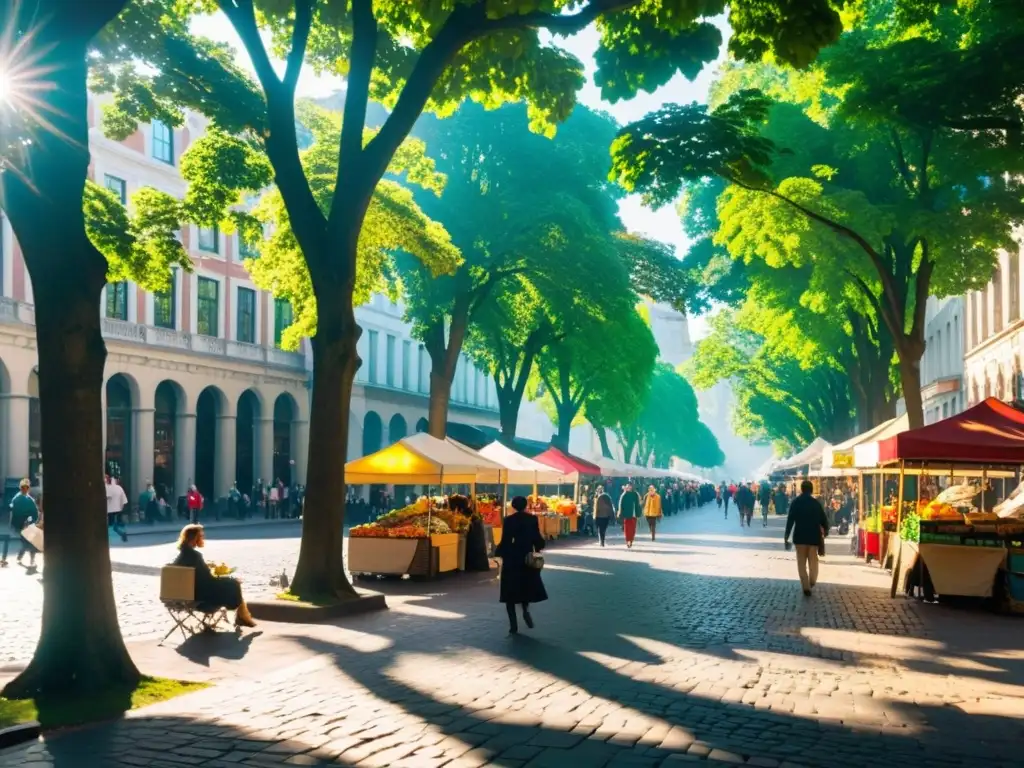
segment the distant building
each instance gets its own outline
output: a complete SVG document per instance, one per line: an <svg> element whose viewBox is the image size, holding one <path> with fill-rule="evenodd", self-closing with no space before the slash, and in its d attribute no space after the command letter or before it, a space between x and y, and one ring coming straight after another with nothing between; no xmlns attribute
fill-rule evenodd
<svg viewBox="0 0 1024 768"><path fill-rule="evenodd" d="M941 299L930 297L926 309L926 350L921 365L921 388L925 424L931 424L958 413L965 407L964 382L964 352L963 335L964 297L952 297Z"/></svg>

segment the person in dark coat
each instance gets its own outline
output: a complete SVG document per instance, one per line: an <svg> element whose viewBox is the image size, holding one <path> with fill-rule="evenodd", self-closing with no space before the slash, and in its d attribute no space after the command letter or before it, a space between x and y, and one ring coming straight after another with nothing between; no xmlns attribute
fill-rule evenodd
<svg viewBox="0 0 1024 768"><path fill-rule="evenodd" d="M537 518L526 512L527 502L525 497L517 496L512 500L513 514L504 518L502 538L495 553L503 559L500 575L500 602L505 603L509 620L509 634L517 634L518 628L515 606L520 603L525 624L532 629L534 624L528 605L547 600L547 595L541 576L541 571L527 565L527 555L544 549L545 541L540 532Z"/></svg>
<svg viewBox="0 0 1024 768"><path fill-rule="evenodd" d="M490 570L490 561L487 554L487 540L485 527L481 517L473 514L469 498L463 495L456 494L449 497L449 507L451 511L470 519L470 523L466 538L466 554L465 571L470 572L486 572Z"/></svg>
<svg viewBox="0 0 1024 768"><path fill-rule="evenodd" d="M790 504L785 533L785 544L788 550L791 535L796 549L798 572L804 595L810 597L817 580L819 548L828 532L829 522L822 505L813 496L813 483L804 480L801 484L801 494Z"/></svg>
<svg viewBox="0 0 1024 768"><path fill-rule="evenodd" d="M172 565L183 567L192 567L195 571L195 598L197 603L206 606L221 607L236 611L235 623L237 627L254 627L255 623L242 596L240 582L236 579L226 576L219 577L214 575L198 550L204 546L205 542L203 526L198 524L185 525L180 534L178 543L179 553Z"/></svg>

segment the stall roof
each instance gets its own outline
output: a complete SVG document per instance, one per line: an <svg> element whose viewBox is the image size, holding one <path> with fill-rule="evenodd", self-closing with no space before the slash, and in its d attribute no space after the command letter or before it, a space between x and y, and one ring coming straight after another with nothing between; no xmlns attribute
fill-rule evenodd
<svg viewBox="0 0 1024 768"><path fill-rule="evenodd" d="M1024 464L1024 413L994 398L989 398L963 412L933 424L893 436L879 442L879 463L896 461L966 462L978 464Z"/></svg>
<svg viewBox="0 0 1024 768"><path fill-rule="evenodd" d="M793 456L783 460L774 466L772 471L776 472L799 468L803 466L808 465L816 459L820 458L825 449L831 447L829 443L819 436L814 441L801 451Z"/></svg>
<svg viewBox="0 0 1024 768"><path fill-rule="evenodd" d="M573 473L589 475L601 475L601 470L597 465L562 451L556 447L552 446L542 453L533 458L538 462L566 473Z"/></svg>
<svg viewBox="0 0 1024 768"><path fill-rule="evenodd" d="M476 482L501 482L506 472L503 466L450 441L437 439L425 433L418 433L405 438L377 452L347 463L345 481L349 484L468 484Z"/></svg>
<svg viewBox="0 0 1024 768"><path fill-rule="evenodd" d="M838 444L829 447L822 453L822 469L826 470L832 468L847 468L853 466L855 446L878 439L892 425L901 420L908 424L906 416L892 418Z"/></svg>
<svg viewBox="0 0 1024 768"><path fill-rule="evenodd" d="M861 442L853 448L854 458L854 466L860 469L872 468L877 466L879 462L879 442L909 430L909 417L905 414L881 425L868 441Z"/></svg>
<svg viewBox="0 0 1024 768"><path fill-rule="evenodd" d="M517 453L496 440L478 451L480 455L505 467L508 471L508 482L515 484L556 484L569 481L565 473Z"/></svg>
<svg viewBox="0 0 1024 768"><path fill-rule="evenodd" d="M595 463L600 469L600 473L603 477L612 478L626 478L638 476L637 472L640 468L626 463L604 457L600 457Z"/></svg>

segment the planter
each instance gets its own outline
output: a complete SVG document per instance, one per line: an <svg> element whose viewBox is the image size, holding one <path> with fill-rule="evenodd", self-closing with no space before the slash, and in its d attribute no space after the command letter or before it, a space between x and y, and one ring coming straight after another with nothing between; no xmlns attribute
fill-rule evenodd
<svg viewBox="0 0 1024 768"><path fill-rule="evenodd" d="M353 573L362 573L386 575L400 575L429 576L435 575L437 571L437 558L430 541L425 538L408 539L388 538L364 538L357 537L349 539L348 554L348 568Z"/></svg>
<svg viewBox="0 0 1024 768"><path fill-rule="evenodd" d="M362 594L358 598L344 601L335 604L319 606L301 602L285 600L252 601L248 603L252 616L257 620L304 624L330 621L375 611L387 609L385 596L381 594Z"/></svg>

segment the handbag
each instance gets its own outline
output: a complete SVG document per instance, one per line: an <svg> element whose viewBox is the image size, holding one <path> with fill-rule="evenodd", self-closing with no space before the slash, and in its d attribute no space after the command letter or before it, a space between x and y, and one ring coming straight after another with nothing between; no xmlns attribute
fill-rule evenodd
<svg viewBox="0 0 1024 768"><path fill-rule="evenodd" d="M544 557L537 553L532 551L527 553L525 559L525 565L528 567L539 571L543 569L544 563Z"/></svg>
<svg viewBox="0 0 1024 768"><path fill-rule="evenodd" d="M22 529L21 536L40 552L43 552L44 536L43 529L31 523Z"/></svg>

